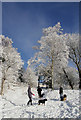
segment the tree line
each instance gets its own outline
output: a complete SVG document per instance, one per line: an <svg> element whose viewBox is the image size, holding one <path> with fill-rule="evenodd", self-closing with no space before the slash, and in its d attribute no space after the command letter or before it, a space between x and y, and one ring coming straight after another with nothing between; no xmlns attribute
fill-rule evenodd
<svg viewBox="0 0 81 120"><path fill-rule="evenodd" d="M36 42L38 42L38 46L33 46L33 50L34 48L36 52L35 51L34 57L31 57L27 62L28 65L26 71L23 67L24 63L21 57L20 53L18 53L17 49L13 47L12 43L13 43L11 39L2 35L0 37L0 48L2 51L2 53L0 53L0 64L1 68L0 72L2 73L1 80L1 95L3 92L4 84L7 84L9 88L11 82L12 83L19 82L23 82L29 84L30 84L33 86L37 86L38 82L38 78L41 76L43 76L44 80L42 81L51 88L54 89L56 86L61 85L70 86L71 90L72 89L76 88L76 84L80 90L81 88L81 55L79 43L80 39L78 38L80 38L78 33L64 33L60 23L59 21L55 26L46 28L43 29L43 36ZM69 65L69 63L74 64L75 67Z"/></svg>

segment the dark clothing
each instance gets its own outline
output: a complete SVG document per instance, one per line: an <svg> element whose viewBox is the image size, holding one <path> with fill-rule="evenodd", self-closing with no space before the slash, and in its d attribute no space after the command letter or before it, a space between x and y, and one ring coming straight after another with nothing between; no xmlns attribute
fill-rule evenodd
<svg viewBox="0 0 81 120"><path fill-rule="evenodd" d="M28 90L28 97L31 97L32 98L33 93L31 91L31 87L29 85Z"/></svg>
<svg viewBox="0 0 81 120"><path fill-rule="evenodd" d="M63 89L64 88L60 87L59 92L59 94L63 94Z"/></svg>
<svg viewBox="0 0 81 120"><path fill-rule="evenodd" d="M64 99L64 97L62 95L60 100L63 101Z"/></svg>
<svg viewBox="0 0 81 120"><path fill-rule="evenodd" d="M32 106L32 97L33 93L31 91L31 87L29 85L28 90L28 94L29 100L27 104L28 106L29 104L30 102Z"/></svg>
<svg viewBox="0 0 81 120"><path fill-rule="evenodd" d="M61 102L63 98L63 89L64 88L60 87L59 91L60 97Z"/></svg>
<svg viewBox="0 0 81 120"><path fill-rule="evenodd" d="M45 94L43 92L40 97L43 97Z"/></svg>
<svg viewBox="0 0 81 120"><path fill-rule="evenodd" d="M42 91L41 87L38 86L37 90L38 92L39 97L41 97L41 91Z"/></svg>
<svg viewBox="0 0 81 120"><path fill-rule="evenodd" d="M29 100L27 104L28 106L30 102L32 106L32 101L31 97L29 97Z"/></svg>

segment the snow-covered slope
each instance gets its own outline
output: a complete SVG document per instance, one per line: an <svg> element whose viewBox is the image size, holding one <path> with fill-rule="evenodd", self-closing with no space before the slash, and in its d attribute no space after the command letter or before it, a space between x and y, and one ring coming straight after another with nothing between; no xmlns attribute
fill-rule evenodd
<svg viewBox="0 0 81 120"><path fill-rule="evenodd" d="M41 92L45 92L45 98L49 99L48 100L48 102L47 100L45 106L41 104L42 105L38 105L38 97L37 93L36 88L32 88L32 92L36 95L34 96L33 97L33 105L31 106L32 105L27 106L28 99L27 92L27 87L25 86L21 86L19 87L14 87L11 89L10 89L3 95L2 100L3 104L2 109L2 117L5 118L77 118L79 115L79 90L64 90L64 93L68 96L66 101L60 101L59 98L59 94L58 90L50 91L52 90L44 90Z"/></svg>

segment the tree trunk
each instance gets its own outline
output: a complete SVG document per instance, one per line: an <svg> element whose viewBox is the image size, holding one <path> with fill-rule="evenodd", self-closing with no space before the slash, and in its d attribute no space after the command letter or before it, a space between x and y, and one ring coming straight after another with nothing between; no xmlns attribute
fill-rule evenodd
<svg viewBox="0 0 81 120"><path fill-rule="evenodd" d="M81 71L79 69L79 81L80 79L79 84L79 89L81 89Z"/></svg>
<svg viewBox="0 0 81 120"><path fill-rule="evenodd" d="M1 88L1 93L0 94L3 95L4 83L6 78L5 75L5 70L3 73L4 75L2 79ZM7 72L10 67L9 65L6 71Z"/></svg>
<svg viewBox="0 0 81 120"><path fill-rule="evenodd" d="M79 76L79 89L81 89L81 70L78 64L77 65Z"/></svg>
<svg viewBox="0 0 81 120"><path fill-rule="evenodd" d="M0 94L3 95L3 90L4 86L5 78L2 78L1 89L1 93Z"/></svg>
<svg viewBox="0 0 81 120"><path fill-rule="evenodd" d="M65 75L67 79L72 90L73 90L73 86L71 81L68 76L65 70L63 69Z"/></svg>
<svg viewBox="0 0 81 120"><path fill-rule="evenodd" d="M52 54L52 89L54 89L54 58Z"/></svg>

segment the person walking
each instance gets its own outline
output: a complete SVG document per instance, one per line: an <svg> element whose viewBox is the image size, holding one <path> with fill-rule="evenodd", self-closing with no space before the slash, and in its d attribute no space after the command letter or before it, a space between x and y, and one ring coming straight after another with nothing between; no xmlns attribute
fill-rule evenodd
<svg viewBox="0 0 81 120"><path fill-rule="evenodd" d="M32 106L32 95L34 95L31 91L31 87L29 85L28 90L28 94L29 100L27 104L28 106L29 104L30 102Z"/></svg>
<svg viewBox="0 0 81 120"><path fill-rule="evenodd" d="M60 100L64 99L63 98L63 87L61 85L59 91L60 96Z"/></svg>
<svg viewBox="0 0 81 120"><path fill-rule="evenodd" d="M38 85L37 91L38 93L39 99L41 96L41 92L42 90L40 86Z"/></svg>

